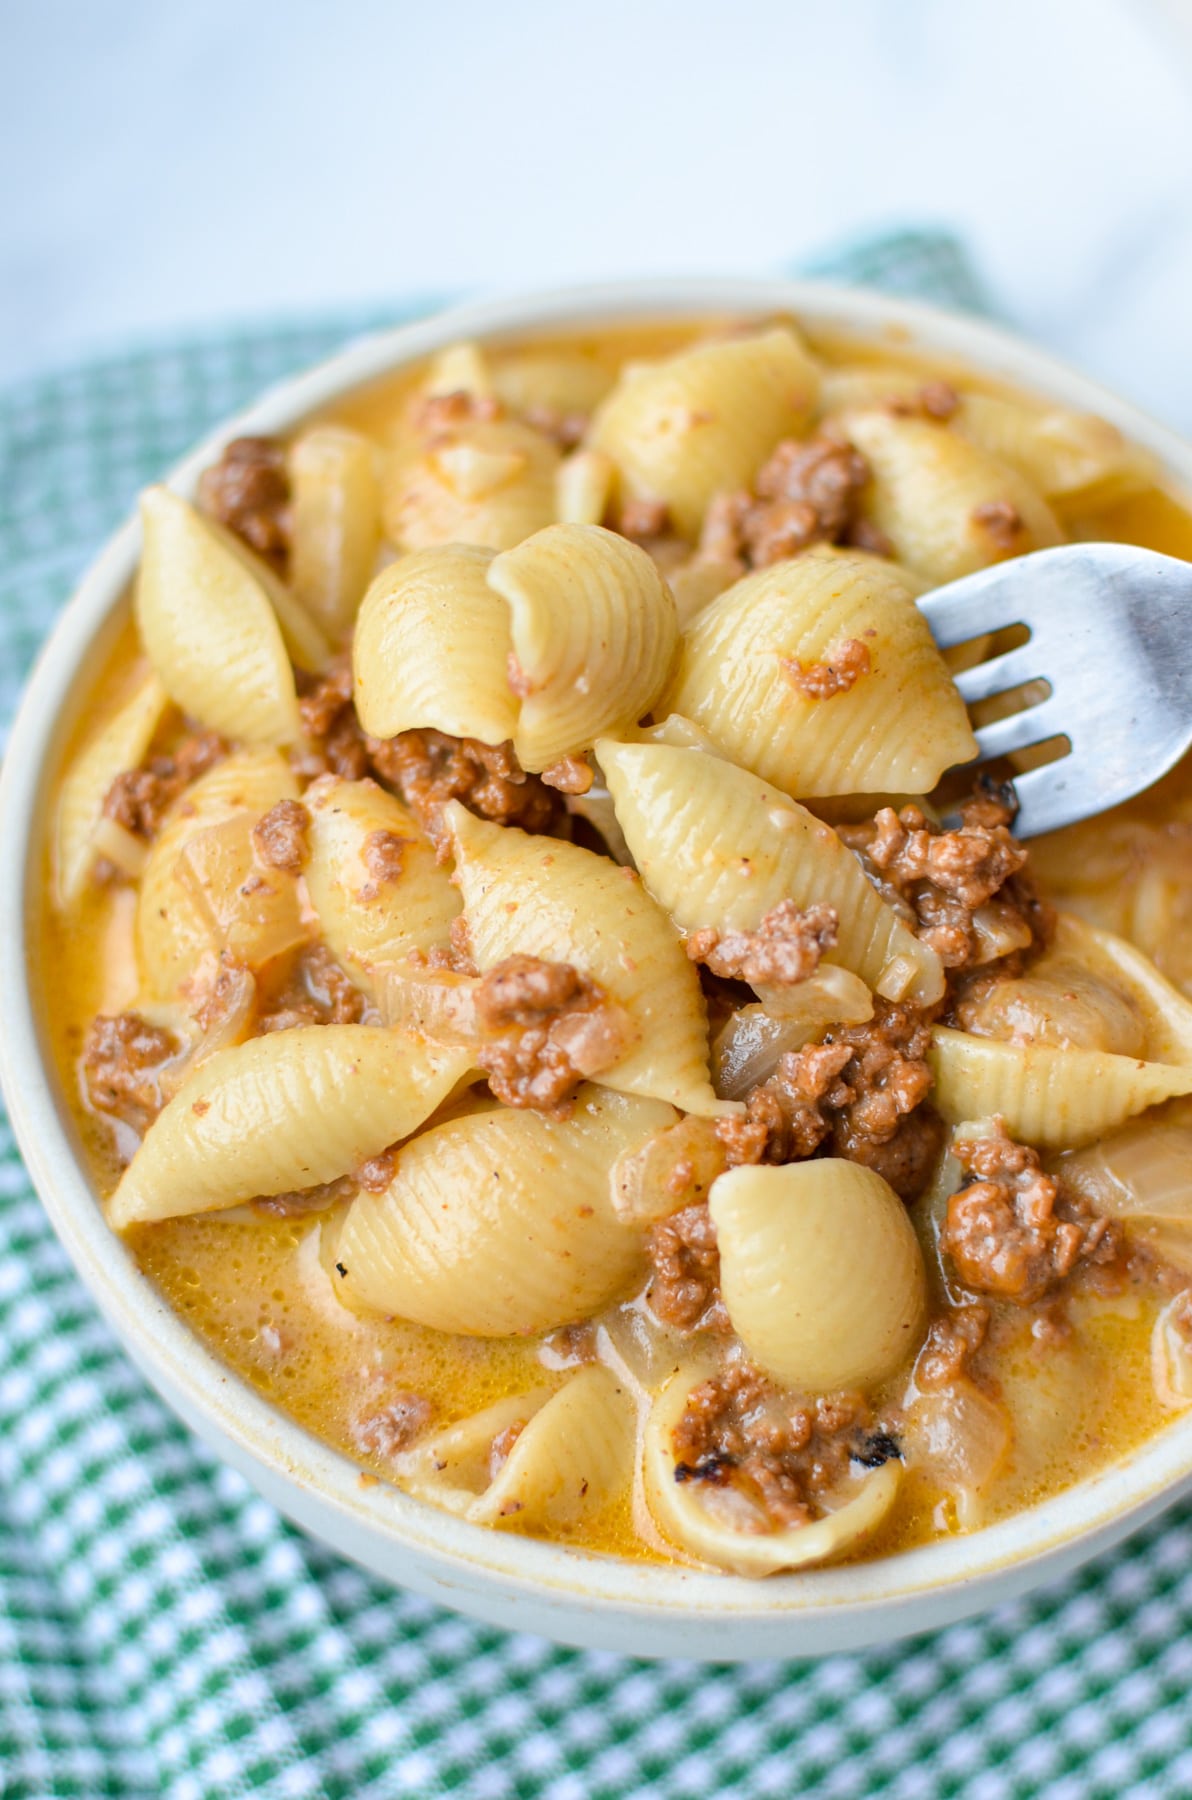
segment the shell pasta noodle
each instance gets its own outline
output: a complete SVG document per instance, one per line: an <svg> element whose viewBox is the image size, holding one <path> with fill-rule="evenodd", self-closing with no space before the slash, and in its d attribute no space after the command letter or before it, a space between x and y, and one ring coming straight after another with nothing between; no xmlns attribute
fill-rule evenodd
<svg viewBox="0 0 1192 1800"><path fill-rule="evenodd" d="M974 728L952 677L992 636L940 656L919 603L935 583L1063 539L1121 538L1187 554L1192 511L1113 425L900 345L821 338L794 319L707 317L455 344L298 422L290 437L233 439L190 490L145 493L141 563L114 646L61 758L41 907L46 1018L106 1221L174 1310L230 1369L353 1463L382 1511L398 1489L473 1529L519 1533L598 1554L794 1583L822 1564L889 1556L992 1525L1107 1469L1192 1406L1192 854L1192 764L1104 820L1021 845L1005 769L973 787Z"/></svg>

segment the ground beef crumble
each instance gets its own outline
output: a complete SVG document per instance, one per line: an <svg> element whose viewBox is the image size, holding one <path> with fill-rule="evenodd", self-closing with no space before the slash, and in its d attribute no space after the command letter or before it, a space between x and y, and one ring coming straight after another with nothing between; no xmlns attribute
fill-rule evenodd
<svg viewBox="0 0 1192 1800"><path fill-rule="evenodd" d="M781 658L780 665L784 674L796 690L806 698L817 701L829 700L842 693L850 691L862 677L871 671L871 658L867 646L858 639L845 639L829 652L828 660L804 663L797 658Z"/></svg>
<svg viewBox="0 0 1192 1800"><path fill-rule="evenodd" d="M1122 1246L1120 1229L1107 1219L1095 1217L1082 1200L1063 1191L1059 1183L1041 1170L1038 1153L1010 1139L1000 1119L992 1135L954 1143L952 1153L967 1175L966 1185L950 1198L940 1244L968 1289L1027 1306L1055 1289L1083 1263L1108 1264L1118 1259Z"/></svg>
<svg viewBox="0 0 1192 1800"><path fill-rule="evenodd" d="M982 1304L971 1304L949 1310L932 1322L916 1362L915 1377L918 1387L927 1390L937 1390L951 1385L965 1372L985 1340L990 1324L990 1310Z"/></svg>
<svg viewBox="0 0 1192 1800"><path fill-rule="evenodd" d="M898 1453L898 1443L888 1431L870 1432L871 1416L862 1395L842 1393L806 1401L783 1391L746 1362L728 1364L721 1372L694 1388L674 1432L675 1479L738 1489L756 1510L752 1530L763 1532L808 1524L816 1515L816 1500L840 1484L852 1459L873 1468Z"/></svg>
<svg viewBox="0 0 1192 1800"><path fill-rule="evenodd" d="M226 742L214 731L199 730L189 733L171 752L149 757L136 769L123 772L116 777L104 799L103 814L134 835L148 841L157 835L167 813L185 789L227 754Z"/></svg>
<svg viewBox="0 0 1192 1800"><path fill-rule="evenodd" d="M284 445L277 439L261 436L238 437L227 445L219 462L205 470L199 482L199 503L204 511L240 538L279 573L285 575L290 553L290 508L291 490Z"/></svg>
<svg viewBox="0 0 1192 1800"><path fill-rule="evenodd" d="M1014 814L995 794L982 793L962 807L962 825L947 831L932 824L918 806L882 807L870 821L837 828L842 840L858 855L880 890L937 953L948 970L959 971L987 960L987 945L1014 941L1019 948L1041 948L1050 934L1050 914L1022 873L1028 855L1007 829Z"/></svg>
<svg viewBox="0 0 1192 1800"><path fill-rule="evenodd" d="M787 899L768 911L754 931L719 931L709 928L692 932L685 941L686 954L722 978L741 980L752 985L793 985L808 979L817 970L823 953L837 942L838 917L834 908L819 903L803 910Z"/></svg>
<svg viewBox="0 0 1192 1800"><path fill-rule="evenodd" d="M283 983L267 1000L261 1012L257 1029L262 1033L315 1024L359 1023L363 1019L366 1007L365 997L324 945L320 943L302 949L294 959Z"/></svg>
<svg viewBox="0 0 1192 1800"><path fill-rule="evenodd" d="M427 396L419 402L414 421L416 429L433 445L448 440L469 425L496 421L503 416L503 407L495 396L476 394L466 388Z"/></svg>
<svg viewBox="0 0 1192 1800"><path fill-rule="evenodd" d="M971 515L973 522L982 529L997 548L1009 552L1017 548L1025 523L1017 508L1009 501L995 501L976 506Z"/></svg>
<svg viewBox="0 0 1192 1800"><path fill-rule="evenodd" d="M433 1405L426 1398L411 1392L397 1393L377 1410L358 1415L352 1424L351 1433L354 1446L360 1454L389 1460L405 1451L423 1432L433 1416Z"/></svg>
<svg viewBox="0 0 1192 1800"><path fill-rule="evenodd" d="M730 1166L752 1163L780 1164L806 1159L821 1149L874 1169L906 1200L918 1196L929 1179L943 1140L943 1123L924 1105L932 1080L926 1060L931 1040L931 1022L926 1012L877 999L871 1021L831 1029L821 1042L781 1056L775 1074L746 1097L746 1114L716 1121L716 1132L726 1146Z"/></svg>
<svg viewBox="0 0 1192 1800"><path fill-rule="evenodd" d="M179 1044L172 1034L149 1023L138 1013L130 1011L113 1016L98 1015L90 1025L82 1055L82 1074L90 1104L97 1111L121 1121L142 1135L164 1104L160 1083L161 1067L178 1053Z"/></svg>
<svg viewBox="0 0 1192 1800"><path fill-rule="evenodd" d="M756 476L754 490L716 494L708 508L699 545L699 555L760 568L796 554L814 543L852 541L859 498L871 475L865 458L846 440L826 432L807 441L786 440L780 443ZM865 547L878 547L872 533Z"/></svg>
<svg viewBox="0 0 1192 1800"><path fill-rule="evenodd" d="M624 1048L625 1036L619 1012L600 987L569 964L516 954L493 967L478 983L475 992L476 1019L481 1032L476 1045L476 1062L484 1071L493 1094L506 1105L561 1113L579 1081L615 1061Z"/></svg>
<svg viewBox="0 0 1192 1800"><path fill-rule="evenodd" d="M253 827L252 839L257 858L270 867L295 876L301 873L309 854L307 834L310 826L310 814L299 801L284 799L275 804Z"/></svg>
<svg viewBox="0 0 1192 1800"><path fill-rule="evenodd" d="M469 738L457 738L431 729L408 730L389 740L368 739L367 748L374 768L382 780L397 788L444 861L450 855L450 839L442 824L442 810L449 800L457 799L477 816L532 832L554 832L560 836L567 817L561 797L543 784L540 777L523 771L509 742L494 747Z"/></svg>
<svg viewBox="0 0 1192 1800"><path fill-rule="evenodd" d="M660 1322L686 1332L697 1329L728 1330L728 1317L719 1293L720 1264L715 1229L706 1203L688 1206L653 1224L647 1235L647 1253L654 1269L646 1293L648 1307Z"/></svg>

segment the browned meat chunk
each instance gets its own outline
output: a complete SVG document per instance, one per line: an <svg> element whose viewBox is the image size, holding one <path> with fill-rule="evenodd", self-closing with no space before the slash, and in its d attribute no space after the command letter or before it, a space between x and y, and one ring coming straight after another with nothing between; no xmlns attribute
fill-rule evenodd
<svg viewBox="0 0 1192 1800"><path fill-rule="evenodd" d="M967 1288L1025 1305L1037 1300L1063 1282L1082 1263L1106 1264L1117 1259L1121 1246L1119 1229L1106 1219L1094 1217L1083 1202L1062 1192L1059 1183L1041 1170L1037 1152L1011 1140L1000 1122L994 1135L958 1143L952 1150L970 1182L950 1199L941 1244Z"/></svg>
<svg viewBox="0 0 1192 1800"><path fill-rule="evenodd" d="M933 1321L916 1363L915 1378L919 1388L933 1390L949 1386L965 1371L986 1338L990 1317L988 1308L978 1303L950 1310Z"/></svg>
<svg viewBox="0 0 1192 1800"><path fill-rule="evenodd" d="M135 835L148 840L157 834L168 811L184 790L228 753L223 739L213 731L202 730L189 734L170 753L151 757L137 769L123 772L116 777L104 800L104 814Z"/></svg>
<svg viewBox="0 0 1192 1800"><path fill-rule="evenodd" d="M972 514L973 521L982 528L994 545L1000 550L1013 551L1017 546L1020 535L1024 529L1024 521L1016 506L1006 501L985 503L975 508Z"/></svg>
<svg viewBox="0 0 1192 1800"><path fill-rule="evenodd" d="M728 1322L719 1291L720 1264L715 1231L706 1203L687 1207L653 1224L647 1236L647 1250L654 1271L647 1290L647 1304L661 1323L686 1331L697 1329L727 1330Z"/></svg>
<svg viewBox="0 0 1192 1800"><path fill-rule="evenodd" d="M819 701L827 700L850 690L860 678L870 672L871 660L867 646L858 639L846 639L831 650L829 660L805 664L796 658L780 658L780 664L787 679L804 697Z"/></svg>
<svg viewBox="0 0 1192 1800"><path fill-rule="evenodd" d="M701 555L727 561L736 560L758 569L800 552L815 542L840 542L851 536L859 496L869 479L868 463L847 440L825 433L808 441L782 441L757 475L754 492L723 493L714 497L708 509L699 546Z"/></svg>
<svg viewBox="0 0 1192 1800"><path fill-rule="evenodd" d="M542 771L541 778L543 784L564 794L584 795L591 789L594 779L593 768L584 755L565 757Z"/></svg>
<svg viewBox="0 0 1192 1800"><path fill-rule="evenodd" d="M808 1158L830 1139L831 1153L876 1169L904 1199L914 1198L926 1184L942 1141L942 1125L923 1105L932 1084L926 1056L931 1040L930 1022L922 1012L877 999L873 1019L863 1024L832 1028L821 1043L782 1056L774 1076L746 1096L746 1116L719 1120L715 1129L727 1148L730 1165L760 1162L778 1164Z"/></svg>
<svg viewBox="0 0 1192 1800"><path fill-rule="evenodd" d="M521 416L525 423L556 443L561 450L566 451L573 449L582 441L588 429L589 415L580 411L561 411L544 403L535 403L523 407Z"/></svg>
<svg viewBox="0 0 1192 1800"><path fill-rule="evenodd" d="M621 506L617 520L617 528L620 534L639 543L647 543L666 534L670 528L670 518L666 503L660 499L638 498L627 498Z"/></svg>
<svg viewBox="0 0 1192 1800"><path fill-rule="evenodd" d="M946 967L958 971L1002 955L1005 943L1020 949L1041 946L1050 931L1049 916L1022 872L1028 855L1007 829L1012 813L1001 800L983 794L962 808L962 826L945 832L930 823L919 807L881 808L871 821L839 828L839 835L860 857L885 897L916 927L919 936L936 950Z"/></svg>
<svg viewBox="0 0 1192 1800"><path fill-rule="evenodd" d="M475 990L476 1019L481 1034L476 1043L476 1062L486 1073L492 1092L506 1105L552 1111L562 1110L580 1080L614 1063L625 1048L627 1021L601 988L570 965L519 955L504 960L485 975Z"/></svg>
<svg viewBox="0 0 1192 1800"><path fill-rule="evenodd" d="M306 692L301 695L299 709L306 743L291 756L295 772L302 779L311 780L325 773L331 773L347 780L359 780L369 773L368 750L355 713L350 657L345 655L337 659L318 680L305 679Z"/></svg>
<svg viewBox="0 0 1192 1800"><path fill-rule="evenodd" d="M819 903L803 910L787 899L769 911L754 932L703 930L695 931L686 939L686 954L723 978L742 980L754 986L796 984L809 978L817 970L822 954L837 942L838 917L834 908Z"/></svg>
<svg viewBox="0 0 1192 1800"><path fill-rule="evenodd" d="M523 772L510 743L493 746L428 729L407 731L390 740L368 740L368 752L380 777L397 788L444 860L449 854L449 839L442 825L442 809L453 798L480 817L535 833L555 829L565 817L561 800L537 776Z"/></svg>
<svg viewBox="0 0 1192 1800"><path fill-rule="evenodd" d="M307 835L311 816L301 803L290 799L283 799L275 804L253 827L252 838L257 857L268 866L295 876L301 873L309 854Z"/></svg>
<svg viewBox="0 0 1192 1800"><path fill-rule="evenodd" d="M390 831L379 829L367 834L361 849L361 857L369 878L361 897L372 898L386 886L397 882L402 874L409 841Z"/></svg>
<svg viewBox="0 0 1192 1800"><path fill-rule="evenodd" d="M896 1441L886 1432L869 1432L871 1417L861 1395L843 1394L806 1401L782 1390L749 1364L734 1362L693 1390L672 1438L676 1479L736 1489L749 1506L745 1528L761 1532L808 1524L816 1515L816 1501L841 1483L853 1458L873 1467L899 1453Z"/></svg>
<svg viewBox="0 0 1192 1800"><path fill-rule="evenodd" d="M152 1025L135 1011L112 1016L98 1015L89 1029L82 1056L82 1071L90 1104L95 1110L122 1121L142 1134L163 1106L160 1078L162 1066L178 1052L178 1043L170 1033Z"/></svg>
<svg viewBox="0 0 1192 1800"><path fill-rule="evenodd" d="M257 554L283 575L287 568L290 550L290 482L287 470L285 445L271 437L242 437L228 444L220 461L202 473L198 499L203 510L243 540Z"/></svg>
<svg viewBox="0 0 1192 1800"><path fill-rule="evenodd" d="M364 1018L366 999L324 945L316 944L298 952L280 989L271 996L258 1021L261 1033L314 1024L358 1023Z"/></svg>
<svg viewBox="0 0 1192 1800"><path fill-rule="evenodd" d="M479 396L465 389L425 397L418 405L415 420L416 428L433 443L450 438L469 425L494 421L502 416L502 406L494 396Z"/></svg>
<svg viewBox="0 0 1192 1800"><path fill-rule="evenodd" d="M409 1392L403 1392L396 1395L377 1410L358 1416L352 1426L352 1439L359 1454L385 1459L393 1458L407 1449L423 1432L433 1416L433 1407L425 1397Z"/></svg>

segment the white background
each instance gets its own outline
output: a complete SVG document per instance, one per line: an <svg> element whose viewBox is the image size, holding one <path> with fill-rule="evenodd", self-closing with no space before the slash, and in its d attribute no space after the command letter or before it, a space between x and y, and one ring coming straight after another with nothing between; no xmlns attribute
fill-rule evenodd
<svg viewBox="0 0 1192 1800"><path fill-rule="evenodd" d="M861 230L924 222L960 231L999 302L1018 325L1180 426L1192 423L1192 0L602 0L417 0L287 0L0 0L0 381L175 328L422 292L472 293L639 272L771 272Z"/></svg>

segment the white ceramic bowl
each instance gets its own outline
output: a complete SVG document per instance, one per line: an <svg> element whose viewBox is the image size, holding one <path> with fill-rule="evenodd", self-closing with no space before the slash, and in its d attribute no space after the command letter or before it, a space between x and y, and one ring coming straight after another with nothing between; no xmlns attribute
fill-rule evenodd
<svg viewBox="0 0 1192 1800"><path fill-rule="evenodd" d="M635 1655L728 1659L805 1656L847 1650L944 1625L1063 1574L1153 1517L1192 1483L1192 1418L1179 1422L1104 1472L993 1528L877 1561L756 1581L609 1559L470 1525L384 1486L362 1486L356 1465L310 1436L225 1368L166 1306L102 1219L49 1050L37 980L37 916L49 798L67 739L123 617L138 550L138 529L131 521L109 542L65 611L38 663L15 724L0 789L0 986L5 1002L0 1074L18 1141L54 1228L107 1319L147 1378L185 1421L289 1518L380 1577L502 1626ZM1066 404L1101 414L1151 450L1181 485L1192 489L1192 447L1078 374L994 327L913 304L814 283L709 280L615 285L473 306L365 339L316 369L278 387L194 452L174 472L171 484L189 496L201 471L233 435L287 431L338 396L462 337L501 338L637 318L792 313L814 328L840 328L951 356Z"/></svg>

